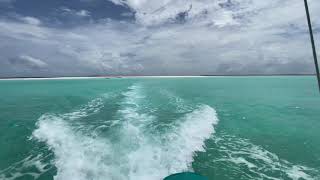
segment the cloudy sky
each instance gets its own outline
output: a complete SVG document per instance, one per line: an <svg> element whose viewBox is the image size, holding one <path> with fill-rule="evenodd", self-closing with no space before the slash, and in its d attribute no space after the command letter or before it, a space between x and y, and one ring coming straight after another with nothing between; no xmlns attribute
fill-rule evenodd
<svg viewBox="0 0 320 180"><path fill-rule="evenodd" d="M187 75L232 74L308 73L314 73L314 68L311 47L309 39L303 0L145 0L0 0L0 77L12 77L31 76L35 77L62 76L113 75ZM316 43L320 52L320 0L309 0L310 9L315 33Z"/></svg>

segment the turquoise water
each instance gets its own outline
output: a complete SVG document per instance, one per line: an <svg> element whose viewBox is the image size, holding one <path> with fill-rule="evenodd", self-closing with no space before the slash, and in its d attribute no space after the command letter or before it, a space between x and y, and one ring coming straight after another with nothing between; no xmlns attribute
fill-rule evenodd
<svg viewBox="0 0 320 180"><path fill-rule="evenodd" d="M159 180L170 174L185 171L192 171L207 176L210 180L253 179L320 179L320 96L317 89L315 77L187 77L185 78L132 78L65 80L18 80L0 81L0 179L83 180Z"/></svg>

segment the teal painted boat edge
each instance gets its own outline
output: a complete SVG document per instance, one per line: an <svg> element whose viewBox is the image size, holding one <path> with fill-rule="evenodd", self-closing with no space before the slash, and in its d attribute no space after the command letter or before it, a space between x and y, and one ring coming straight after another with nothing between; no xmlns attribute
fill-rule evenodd
<svg viewBox="0 0 320 180"><path fill-rule="evenodd" d="M195 173L189 172L181 172L183 173L179 173L173 174L163 179L164 180L208 180L208 178Z"/></svg>

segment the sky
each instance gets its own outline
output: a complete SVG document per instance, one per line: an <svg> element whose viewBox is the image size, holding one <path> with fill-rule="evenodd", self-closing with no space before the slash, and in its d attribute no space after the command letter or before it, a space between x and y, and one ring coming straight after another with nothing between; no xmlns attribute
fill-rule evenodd
<svg viewBox="0 0 320 180"><path fill-rule="evenodd" d="M154 0L0 0L0 77L41 77L74 76L127 75L231 75L254 74L303 74L315 72L303 0ZM310 9L317 49L320 53L320 0L309 0Z"/></svg>

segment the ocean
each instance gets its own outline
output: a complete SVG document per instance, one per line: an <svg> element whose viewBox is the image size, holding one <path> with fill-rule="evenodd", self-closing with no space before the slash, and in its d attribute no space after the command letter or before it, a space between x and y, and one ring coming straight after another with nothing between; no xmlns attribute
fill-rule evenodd
<svg viewBox="0 0 320 180"><path fill-rule="evenodd" d="M284 179L303 180L320 179L320 95L318 91L315 77L307 76L274 76L268 77L157 77L94 79L27 80L0 80L0 180L53 180L160 180L173 173L191 171L207 177L211 180L233 180L262 179L271 180Z"/></svg>

